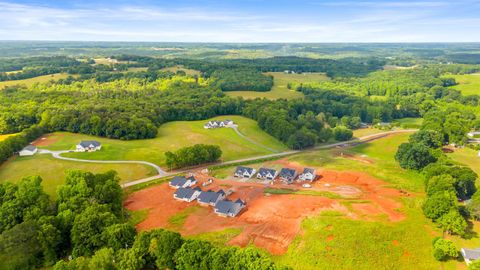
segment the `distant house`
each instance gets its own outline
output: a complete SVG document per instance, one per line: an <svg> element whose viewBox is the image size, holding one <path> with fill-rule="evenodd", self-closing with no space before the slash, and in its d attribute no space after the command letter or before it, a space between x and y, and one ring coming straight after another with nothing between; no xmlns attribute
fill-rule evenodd
<svg viewBox="0 0 480 270"><path fill-rule="evenodd" d="M282 168L279 174L279 176L280 180L281 180L287 184L291 184L295 179L297 175L297 174L296 170L287 168Z"/></svg>
<svg viewBox="0 0 480 270"><path fill-rule="evenodd" d="M252 168L248 167L238 166L234 174L235 177L248 178L250 178L255 174L256 170Z"/></svg>
<svg viewBox="0 0 480 270"><path fill-rule="evenodd" d="M221 200L217 202L215 206L214 211L217 215L225 217L234 217L238 215L246 205L243 201L239 199L234 202L226 199L225 200Z"/></svg>
<svg viewBox="0 0 480 270"><path fill-rule="evenodd" d="M29 145L23 148L23 149L19 151L19 156L31 156L35 154L38 150L36 146L32 145Z"/></svg>
<svg viewBox="0 0 480 270"><path fill-rule="evenodd" d="M201 192L202 192L200 188L199 187L193 188L188 187L186 188L178 188L174 194L175 195L173 195L175 199L187 202L191 202L196 199L197 199Z"/></svg>
<svg viewBox="0 0 480 270"><path fill-rule="evenodd" d="M380 122L376 124L378 125L376 126L381 127L391 127L391 123L387 122Z"/></svg>
<svg viewBox="0 0 480 270"><path fill-rule="evenodd" d="M218 201L223 200L226 196L225 192L222 190L215 192L211 190L207 190L209 191L202 191L200 195L198 196L197 201L198 203L202 205L206 205L215 206Z"/></svg>
<svg viewBox="0 0 480 270"><path fill-rule="evenodd" d="M260 168L257 174L257 177L258 179L269 180L271 181L275 179L277 175L277 171L273 169L264 168Z"/></svg>
<svg viewBox="0 0 480 270"><path fill-rule="evenodd" d="M197 183L197 180L192 176L187 178L180 176L176 176L169 182L169 186L177 189L180 188L182 188L191 187Z"/></svg>
<svg viewBox="0 0 480 270"><path fill-rule="evenodd" d="M101 143L97 141L93 141L82 141L77 145L76 146L76 151L79 152L91 152L96 151L101 149Z"/></svg>
<svg viewBox="0 0 480 270"><path fill-rule="evenodd" d="M311 182L315 180L316 176L316 171L314 169L308 168L304 168L303 172L299 176L299 180L304 181L309 181Z"/></svg>
<svg viewBox="0 0 480 270"><path fill-rule="evenodd" d="M210 121L205 124L204 123L204 128L207 129L220 128L225 127L231 125L235 124L234 123L233 121L227 119L227 120L222 121L218 121L214 120Z"/></svg>
<svg viewBox="0 0 480 270"><path fill-rule="evenodd" d="M467 265L468 265L472 262L480 258L480 248L473 249L461 248L461 253Z"/></svg>

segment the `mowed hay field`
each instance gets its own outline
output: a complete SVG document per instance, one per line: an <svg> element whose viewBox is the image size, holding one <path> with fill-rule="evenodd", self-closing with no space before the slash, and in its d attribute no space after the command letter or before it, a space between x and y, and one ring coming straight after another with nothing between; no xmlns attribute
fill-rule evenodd
<svg viewBox="0 0 480 270"><path fill-rule="evenodd" d="M99 164L67 161L56 159L48 154L36 154L38 155L26 157L13 157L0 166L0 183L8 181L13 182L17 182L21 179L28 176L41 176L43 180L43 186L46 192L52 196L55 196L57 186L63 184L65 179L65 171L73 169L88 171L95 173L100 173L112 170L117 171L122 182L130 181L146 177L155 175L156 171L151 167L139 164Z"/></svg>
<svg viewBox="0 0 480 270"><path fill-rule="evenodd" d="M227 95L235 97L242 97L246 99L262 98L273 99L281 99L279 98L290 99L303 98L303 94L294 90L291 90L287 88L288 83L303 83L330 80L324 73L314 73L292 74L287 74L283 72L269 72L264 74L273 76L274 80L274 84L271 91L266 92L246 91L232 91L226 92Z"/></svg>
<svg viewBox="0 0 480 270"><path fill-rule="evenodd" d="M39 76L31 78L20 80L4 81L0 82L0 89L1 89L8 86L17 85L24 85L28 87L36 83L44 83L48 82L52 80L57 81L55 80L66 79L69 75L70 74L62 73L57 73L55 74L54 74Z"/></svg>
<svg viewBox="0 0 480 270"><path fill-rule="evenodd" d="M64 156L86 159L103 160L142 160L152 162L161 166L165 166L165 159L164 155L166 151L174 151L182 147L189 146L196 144L210 144L219 145L223 152L222 159L225 161L239 159L259 155L269 154L273 152L252 143L241 137L231 128L223 128L208 130L202 127L208 120L202 120L198 121L181 121L166 123L160 127L156 138L143 140L125 141L102 138L85 135L62 132L53 134L49 139L53 143L40 147L52 150L63 150L74 149L76 144L83 140L97 140L102 143L102 150L91 153L66 153ZM260 144L278 151L286 150L286 147L271 136L262 131L254 120L239 116L223 116L214 118L219 120L230 119L239 125L239 130L251 139Z"/></svg>
<svg viewBox="0 0 480 270"><path fill-rule="evenodd" d="M454 78L458 84L459 85L452 86L452 88L460 91L465 95L480 95L480 73L473 73L475 74L455 75L447 75L444 77L453 78Z"/></svg>

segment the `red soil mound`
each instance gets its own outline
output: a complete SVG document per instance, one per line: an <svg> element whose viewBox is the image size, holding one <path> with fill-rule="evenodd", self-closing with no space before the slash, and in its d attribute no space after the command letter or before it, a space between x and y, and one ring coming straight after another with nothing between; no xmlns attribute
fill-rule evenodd
<svg viewBox="0 0 480 270"><path fill-rule="evenodd" d="M58 141L62 135L60 134L55 134L55 136L52 135L54 134L47 134L37 139L30 144L37 146L38 147L44 146L48 146Z"/></svg>

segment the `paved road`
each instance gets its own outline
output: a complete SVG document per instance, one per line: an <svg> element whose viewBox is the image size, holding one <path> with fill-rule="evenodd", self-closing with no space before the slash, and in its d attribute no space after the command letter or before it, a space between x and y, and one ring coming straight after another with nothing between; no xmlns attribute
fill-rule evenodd
<svg viewBox="0 0 480 270"><path fill-rule="evenodd" d="M392 134L414 132L418 129L408 129L406 130L396 130L372 134L348 141L322 145L317 146L313 148L301 150L294 150L260 156L235 160L219 163L216 165L226 165L249 161L285 156L318 149L326 149L341 146L348 146L360 144L382 138ZM65 150L61 151L53 151L42 149L38 151L41 154L50 154L55 158L71 161L93 163L101 163L120 164L124 163L129 164L143 164L155 168L158 173L157 175L128 182L121 185L124 188L144 183L175 174L182 173L182 171L177 171L170 173L165 171L157 165L149 162L143 161L109 160L111 161L101 160L89 160L64 157L60 155L69 152ZM247 139L247 138L239 133L239 135Z"/></svg>
<svg viewBox="0 0 480 270"><path fill-rule="evenodd" d="M253 140L241 133L238 129L238 125L231 125L226 127L231 128L239 135L239 136L256 145L269 151L276 153L280 152L279 151L265 146Z"/></svg>

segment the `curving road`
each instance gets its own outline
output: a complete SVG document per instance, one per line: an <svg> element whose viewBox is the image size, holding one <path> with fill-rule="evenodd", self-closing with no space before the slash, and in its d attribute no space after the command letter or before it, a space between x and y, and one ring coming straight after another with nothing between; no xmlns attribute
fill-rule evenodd
<svg viewBox="0 0 480 270"><path fill-rule="evenodd" d="M238 129L238 125L229 125L228 128L231 128L241 137L255 145L265 149L272 152L277 153L279 153L279 151L265 146L253 140L241 133Z"/></svg>
<svg viewBox="0 0 480 270"><path fill-rule="evenodd" d="M418 129L407 129L405 130L396 130L372 134L348 141L321 145L308 149L279 152L262 146L262 147L271 151L275 151L276 153L248 158L218 163L217 165L226 165L249 161L259 160L269 158L285 156L318 149L326 149L339 146L346 147L368 142L382 138L392 134L414 132ZM71 158L61 156L61 154L69 152L68 150L54 151L44 149L40 149L39 154L50 154L55 158L63 160L80 162L95 163L124 164L142 164L153 167L158 173L157 175L132 181L122 184L122 188L124 188L144 183L175 174L182 173L182 171L171 172L167 172L157 165L153 163L145 161L114 160L91 160ZM257 143L251 140L240 133L234 128L238 134L253 143L257 145Z"/></svg>

